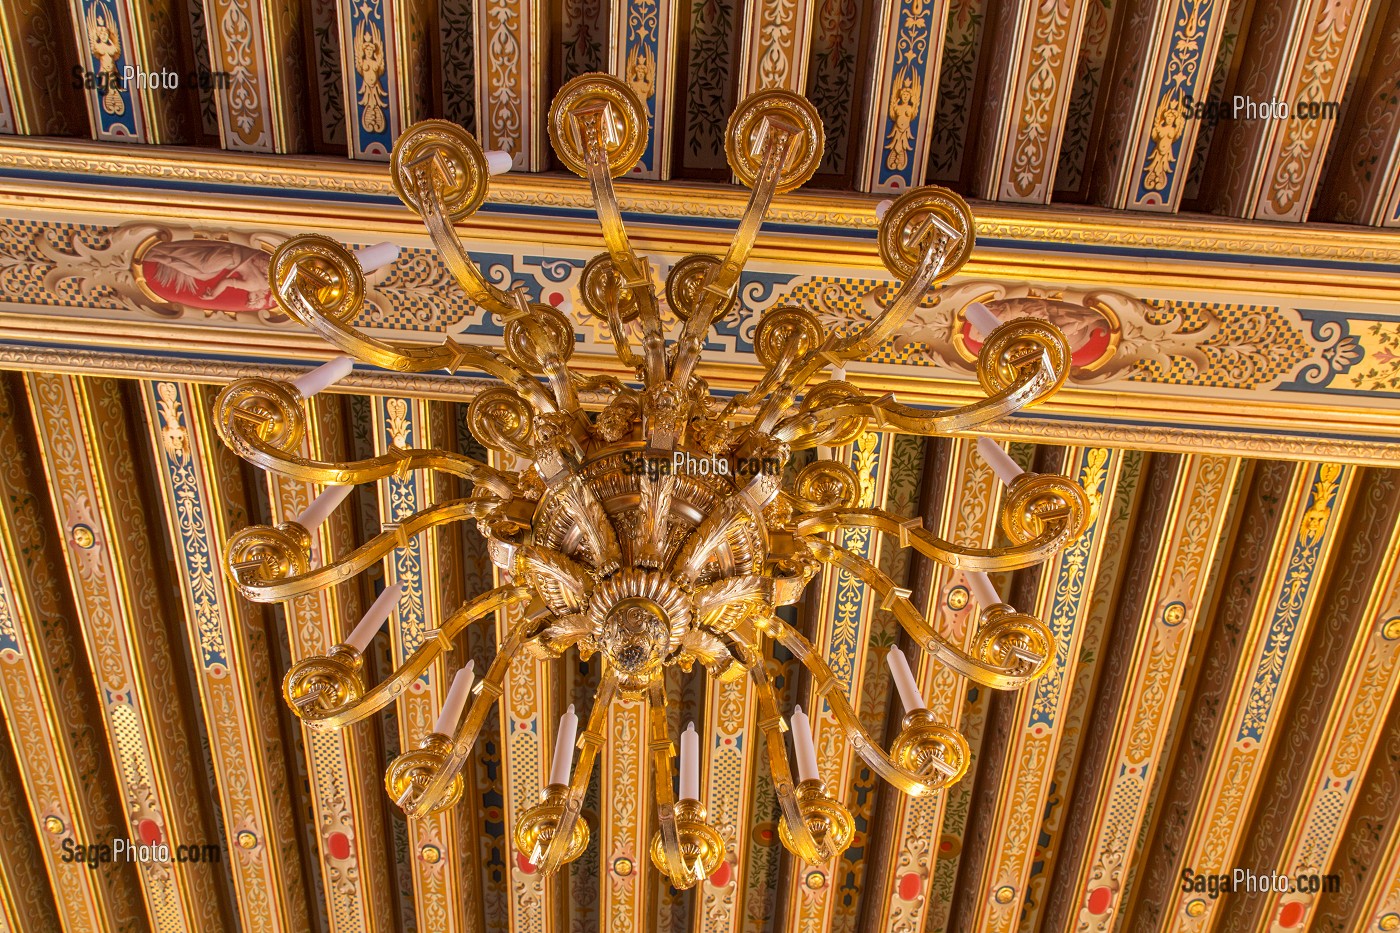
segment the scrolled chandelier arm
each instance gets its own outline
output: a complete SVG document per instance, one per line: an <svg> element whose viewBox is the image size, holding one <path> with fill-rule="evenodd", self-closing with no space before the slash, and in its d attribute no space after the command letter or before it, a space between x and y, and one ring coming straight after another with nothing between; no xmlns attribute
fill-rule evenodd
<svg viewBox="0 0 1400 933"><path fill-rule="evenodd" d="M977 377L988 398L946 411L923 411L862 393L844 380L843 363L873 354L970 257L974 239L973 216L957 195L934 187L911 190L889 206L880 224L879 254L902 284L875 319L848 332L831 331L805 307L771 307L756 325L753 349L764 371L749 389L722 401L695 372L712 325L738 307L741 278L772 199L808 181L821 160L821 120L806 99L779 90L746 98L729 121L728 163L752 193L725 256L689 255L669 268L661 295L650 258L638 256L627 237L613 179L628 172L645 149L647 112L624 81L587 74L562 88L549 111L550 138L562 162L589 182L606 248L584 267L578 288L584 308L607 326L617 358L633 380L571 369L574 324L559 311L493 284L473 262L454 226L484 203L488 163L474 138L450 122L429 120L411 127L394 147L390 172L401 200L419 215L445 263L471 300L503 323L502 350L463 346L449 337L438 347L403 346L362 333L355 324L364 303L365 277L355 253L321 236L293 237L271 261L272 291L282 308L360 362L398 372L473 369L500 381L477 394L468 411L470 431L486 446L523 464L519 469L492 467L452 451L398 449L354 463L326 463L300 456L307 398L350 366L289 382L246 378L227 387L216 402L220 435L237 454L269 471L329 486L301 515L277 525L243 528L225 546L226 569L248 599L277 602L346 580L430 528L473 519L494 564L512 581L467 603L449 617L379 685L365 687L362 654L400 595L393 584L339 645L292 665L283 692L294 713L317 728L342 727L386 708L435 668L464 627L526 605L478 683L469 664L447 690L438 723L386 771L385 789L409 817L440 811L461 797L463 767L517 657L601 656L602 678L581 736L571 707L561 724L551 774L536 804L513 816L516 849L548 875L579 856L590 840L581 805L605 738L608 707L620 697L645 702L659 827L650 847L653 862L678 888L692 887L715 870L726 848L703 803L696 746L681 742L679 795L663 671L700 665L715 682L749 681L782 815L779 838L799 858L821 863L846 849L854 820L818 772L808 717L798 707L785 719L763 661L770 643L782 643L811 672L817 694L855 751L905 794L928 794L957 780L968 766L966 742L925 707L901 653L903 728L887 752L863 729L848 690L815 646L774 614L795 602L822 567L840 568L863 582L923 651L958 675L996 689L1020 689L1054 661L1054 641L1044 624L1002 602L981 572L1017 569L1046 559L1083 531L1091 513L1083 489L1066 477L1024 472L995 445L984 451L1007 486L1001 521L1010 544L987 549L956 545L871 505L865 481L843 462L819 459L792 476L785 468L794 449L848 444L872 429L938 435L966 431L1045 400L1063 384L1071 364L1063 334L1039 320L996 321L984 310ZM443 471L474 483L471 497L426 506L334 562L312 568L311 535L351 487L415 470ZM942 637L887 574L837 542L837 532L864 527L968 575L982 609L966 649ZM783 735L790 730L798 753L795 777ZM681 322L668 340L665 308ZM670 466L705 461L704 470ZM836 376L811 384L828 367Z"/></svg>

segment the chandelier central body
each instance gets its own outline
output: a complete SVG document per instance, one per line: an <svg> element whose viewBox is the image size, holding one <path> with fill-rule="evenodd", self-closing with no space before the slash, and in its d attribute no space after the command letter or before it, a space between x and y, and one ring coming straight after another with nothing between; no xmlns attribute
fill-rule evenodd
<svg viewBox="0 0 1400 933"><path fill-rule="evenodd" d="M677 887L691 887L716 869L726 848L700 797L697 754L683 736L679 798L666 707L665 668L704 668L713 683L748 679L781 812L780 840L800 858L817 863L837 856L852 839L852 818L819 775L806 713L781 711L763 661L773 642L783 644L811 672L814 689L856 753L905 794L929 794L960 778L969 763L965 739L926 709L902 653L891 651L891 668L907 713L889 752L861 726L852 697L811 642L778 618L823 567L842 570L868 586L921 650L961 676L995 689L1020 689L1053 662L1054 642L1044 624L1002 602L984 574L1041 562L1082 532L1088 513L1083 491L1066 477L1025 472L985 437L978 445L1007 485L1001 522L1008 544L984 549L959 546L875 506L860 476L840 460L820 458L794 470L794 450L840 447L875 429L928 435L964 432L1041 401L1060 388L1070 367L1066 340L1051 324L1031 319L1003 322L978 307L967 314L983 338L977 369L986 400L935 413L866 394L844 379L844 363L872 355L972 252L973 220L961 198L940 188L914 189L884 209L879 238L880 257L902 283L874 319L847 332L829 331L805 308L786 304L764 312L752 340L763 374L744 392L721 398L696 371L712 324L737 310L741 275L773 196L805 183L820 162L823 133L814 108L798 95L769 90L745 99L729 122L729 165L753 193L725 256L690 255L671 265L664 278L630 246L611 179L630 170L645 147L646 111L624 82L590 74L565 85L550 108L550 138L562 162L589 181L607 249L586 265L578 286L583 309L605 324L628 380L573 369L575 324L558 310L492 284L472 262L455 229L485 198L489 160L474 139L454 124L433 120L411 127L394 146L391 168L400 199L420 216L447 266L472 300L504 324L501 350L445 341L437 347L399 345L356 329L366 287L361 256L322 236L294 236L273 254L270 276L279 305L359 362L399 372L469 370L495 378L468 410L471 433L497 455L494 466L452 451L398 448L363 462L327 463L304 457L305 400L351 368L344 358L292 382L247 378L226 387L217 401L221 436L237 453L263 468L329 487L304 513L279 525L246 527L226 544L227 569L250 600L281 601L340 582L433 527L474 520L505 583L458 608L382 684L365 684L362 655L399 596L392 585L340 645L294 663L283 688L293 712L315 728L336 728L375 714L436 669L462 629L512 609L495 657L476 685L470 665L454 681L435 727L387 769L386 790L410 817L451 807L462 794L462 769L516 657L601 656L602 679L581 735L571 707L561 722L551 776L537 804L514 816L514 841L524 857L548 874L580 855L589 841L581 807L596 757L606 748L606 711L618 696L646 702L658 822L651 858ZM470 496L425 507L330 565L311 567L310 535L351 486L418 469L455 474L473 483ZM944 639L889 576L841 544L837 531L862 527L964 573L981 607L967 643ZM794 778L784 737L791 721L798 768Z"/></svg>

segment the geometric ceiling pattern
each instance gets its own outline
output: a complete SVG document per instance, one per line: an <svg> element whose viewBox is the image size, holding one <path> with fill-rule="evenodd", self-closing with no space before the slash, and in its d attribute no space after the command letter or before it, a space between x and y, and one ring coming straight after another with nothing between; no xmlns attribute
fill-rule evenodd
<svg viewBox="0 0 1400 933"><path fill-rule="evenodd" d="M1397 931L1400 914L1400 233L1400 4L1378 0L897 0L693 0L304 0L19 0L0 9L0 711L0 930L743 931ZM508 843L521 809L536 798L559 713L571 702L586 716L599 678L598 664L516 665L476 752L461 805L435 822L408 824L382 790L383 765L426 730L455 668L493 657L498 633L473 625L401 710L339 733L308 732L281 704L279 683L290 664L337 641L388 576L410 588L400 624L424 630L494 583L480 536L440 529L353 582L267 609L242 600L219 571L231 531L297 514L315 488L246 471L214 435L211 399L232 377L297 373L332 353L270 302L265 257L286 236L315 229L355 246L390 240L404 251L371 277L361 329L407 342L499 343L501 323L464 299L388 182L387 151L403 127L427 115L457 120L515 161L460 233L479 266L569 314L580 334L575 364L607 372L612 342L576 297L581 265L599 250L587 187L554 163L542 120L554 88L590 69L622 75L646 102L653 132L637 171L617 187L635 242L661 273L685 253L723 251L745 201L723 161L724 118L745 93L777 85L806 93L823 115L827 154L809 190L778 197L742 284L740 308L717 326L704 377L722 393L752 383L754 323L766 308L797 301L839 330L875 316L893 292L874 245L876 201L917 184L940 183L970 197L979 235L972 261L850 380L929 408L972 399L974 346L956 321L968 301L1057 321L1075 350L1069 383L1050 405L988 426L1022 464L1075 477L1091 495L1094 525L1050 564L996 578L1018 609L1044 618L1058 642L1052 670L1023 695L974 690L921 656L915 672L934 712L969 738L973 760L965 779L933 798L908 799L883 784L817 715L818 753L856 819L855 841L838 862L807 866L780 846L770 776L756 749L758 705L743 682L710 691L699 674L671 683L673 731L692 718L707 738L701 784L726 843L726 861L695 891L675 892L649 866L645 726L635 705L610 713L608 753L584 807L595 841L556 881L544 882ZM869 433L841 451L873 502L969 547L996 544L1000 487L969 439ZM375 456L403 437L480 456L465 415L481 374L356 374L311 403L306 454L330 460ZM872 735L893 737L901 714L884 661L892 646L920 655L873 591L822 577L787 621L811 638L843 619L842 643L827 646ZM360 488L318 533L317 559L332 560L412 509L465 491L415 473ZM869 541L849 541L904 587L945 638L966 639L972 605L964 576ZM191 861L165 866L106 861L83 846L119 838L193 846ZM1318 879L1316 890L1221 895L1218 876L1238 868ZM815 696L801 666L779 646L767 660L784 711ZM181 75L180 87L88 86L83 74L124 66ZM1234 97L1290 103L1298 119L1233 118ZM380 639L374 674L391 670L397 648Z"/></svg>

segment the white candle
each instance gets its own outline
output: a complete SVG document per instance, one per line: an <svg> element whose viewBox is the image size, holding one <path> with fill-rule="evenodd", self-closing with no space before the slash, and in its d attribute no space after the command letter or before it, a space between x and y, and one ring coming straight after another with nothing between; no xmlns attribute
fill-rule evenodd
<svg viewBox="0 0 1400 933"><path fill-rule="evenodd" d="M355 250L354 254L364 274L368 275L394 262L399 256L401 249L398 245L387 242L384 242Z"/></svg>
<svg viewBox="0 0 1400 933"><path fill-rule="evenodd" d="M973 302L966 306L963 313L973 330L973 335L980 341L985 341L990 334L1001 324L1001 320L993 312L980 302Z"/></svg>
<svg viewBox="0 0 1400 933"><path fill-rule="evenodd" d="M794 737L794 744L797 760L799 781L819 779L819 772L813 740L811 722L801 706L795 706L790 722Z"/></svg>
<svg viewBox="0 0 1400 933"><path fill-rule="evenodd" d="M485 154L489 175L496 175L503 174L511 170L513 166L513 157L507 152L500 150L487 150Z"/></svg>
<svg viewBox="0 0 1400 933"><path fill-rule="evenodd" d="M689 722L681 737L680 750L680 798L684 800L699 800L700 767L699 762L699 737L693 722Z"/></svg>
<svg viewBox="0 0 1400 933"><path fill-rule="evenodd" d="M1002 601L990 579L985 573L977 571L967 571L966 576L974 598L983 609L1002 603Z"/></svg>
<svg viewBox="0 0 1400 933"><path fill-rule="evenodd" d="M385 621L401 599L405 589L402 584L397 583L385 588L356 626L345 642L359 653L364 653L370 643Z"/></svg>
<svg viewBox="0 0 1400 933"><path fill-rule="evenodd" d="M569 784L573 749L576 739L578 721L573 704L570 704L559 722L549 780L549 784Z"/></svg>
<svg viewBox="0 0 1400 933"><path fill-rule="evenodd" d="M874 211L877 221L882 220L893 203L893 199L885 199L876 204Z"/></svg>
<svg viewBox="0 0 1400 933"><path fill-rule="evenodd" d="M433 729L435 733L451 736L456 729L468 699L470 690L474 680L474 660L469 660L466 665L457 672L442 705L442 709Z"/></svg>
<svg viewBox="0 0 1400 933"><path fill-rule="evenodd" d="M843 382L847 380L847 372L845 366L832 368L831 380Z"/></svg>
<svg viewBox="0 0 1400 933"><path fill-rule="evenodd" d="M998 443L987 437L979 437L977 443L977 448L984 461L992 468L1005 485L1010 485L1025 472L1005 451Z"/></svg>
<svg viewBox="0 0 1400 933"><path fill-rule="evenodd" d="M297 524L301 525L308 533L312 532L324 522L340 503L344 501L354 489L350 484L341 486L330 486L317 496L295 520Z"/></svg>
<svg viewBox="0 0 1400 933"><path fill-rule="evenodd" d="M898 647L892 647L887 655L887 662L906 713L925 708L924 700L918 688L912 671L905 655Z"/></svg>
<svg viewBox="0 0 1400 933"><path fill-rule="evenodd" d="M350 357L341 355L295 379L292 384L296 391L303 399L307 399L345 378L352 371L354 363Z"/></svg>

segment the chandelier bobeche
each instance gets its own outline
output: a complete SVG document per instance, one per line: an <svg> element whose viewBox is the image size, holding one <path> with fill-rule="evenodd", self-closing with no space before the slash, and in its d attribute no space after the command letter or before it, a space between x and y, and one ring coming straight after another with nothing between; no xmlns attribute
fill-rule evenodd
<svg viewBox="0 0 1400 933"><path fill-rule="evenodd" d="M391 167L396 192L422 218L441 256L471 300L505 322L502 351L446 341L432 348L395 344L355 330L365 291L360 257L320 235L292 237L272 257L270 277L279 305L358 361L398 372L482 371L501 383L477 394L469 409L471 431L484 445L525 465L498 469L450 450L393 448L382 456L350 463L315 462L299 455L306 398L350 370L349 360L336 361L293 382L245 378L224 389L217 402L221 436L239 455L267 470L330 487L295 521L243 529L227 546L228 570L248 599L276 602L342 582L429 528L474 519L506 583L464 604L382 684L365 687L361 655L402 591L391 585L341 645L293 665L283 689L294 713L313 727L337 728L380 711L427 671L465 627L518 604L519 611L462 717L474 672L465 668L449 690L435 730L388 766L385 789L410 817L450 807L462 793L461 771L515 656L602 655L601 683L581 738L571 709L560 724L550 783L515 823L514 843L545 874L580 856L590 835L580 814L611 701L622 695L648 702L659 828L650 857L676 887L689 888L718 868L725 847L700 798L695 733L681 737L680 799L676 799L663 669L699 665L719 681L750 678L782 816L780 839L797 857L817 863L839 854L851 840L852 818L819 777L807 716L792 712L799 780L792 778L775 693L764 666L765 641L780 642L802 663L854 749L882 778L908 794L927 795L961 778L970 757L964 737L926 710L903 655L893 649L889 660L907 715L889 753L863 728L842 685L811 642L778 619L775 608L795 603L820 567L841 568L872 589L920 648L960 675L997 690L1021 688L1049 666L1055 645L1044 623L1001 602L983 573L1025 567L1045 559L1081 533L1088 516L1083 489L1063 476L1022 472L993 442L981 439L983 454L1008 485L1001 521L1010 545L983 550L955 545L879 508L861 507L861 478L843 462L821 458L790 476L784 469L793 450L844 445L873 428L927 435L963 432L1043 400L1063 384L1070 362L1064 335L1041 319L1002 322L977 305L967 315L985 337L976 366L987 400L934 413L863 393L843 379L844 361L863 359L889 340L929 292L966 262L974 242L972 217L959 196L934 186L909 191L884 210L879 231L880 257L903 284L877 318L849 333L829 332L803 307L770 308L757 324L752 346L765 372L749 390L722 400L694 373L711 325L735 309L742 271L772 197L804 184L820 163L824 132L813 106L797 95L771 89L746 98L727 124L727 156L733 172L753 192L726 256L688 255L668 270L663 298L680 325L668 340L652 266L630 248L611 180L633 167L646 146L647 113L628 85L608 75L585 75L562 88L548 114L551 143L563 164L588 179L607 248L583 269L579 290L585 309L607 323L618 359L636 379L583 375L569 367L575 328L560 311L491 284L470 259L453 226L478 208L487 191L488 157L457 125L432 119L412 126L394 146ZM474 483L471 496L426 507L330 565L310 568L310 533L353 485L416 469L445 471ZM968 651L940 637L892 578L836 542L834 531L869 528L967 574L981 609ZM585 410L580 396L607 401L594 415Z"/></svg>

